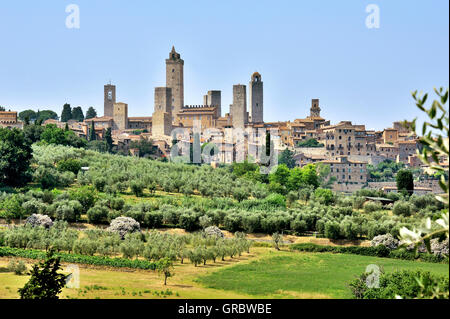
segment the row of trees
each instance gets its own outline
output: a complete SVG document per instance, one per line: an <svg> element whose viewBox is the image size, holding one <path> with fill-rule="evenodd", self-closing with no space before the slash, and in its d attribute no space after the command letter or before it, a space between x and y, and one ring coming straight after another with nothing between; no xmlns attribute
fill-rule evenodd
<svg viewBox="0 0 450 319"><path fill-rule="evenodd" d="M81 122L87 119L95 118L97 116L97 112L96 111L93 107L89 107L89 108L86 113L86 117L84 116L82 108L79 106L72 109L70 105L70 104L65 103L67 104L64 104L61 116L61 122L67 122L70 120L75 120L79 122Z"/></svg>
<svg viewBox="0 0 450 319"><path fill-rule="evenodd" d="M33 122L36 123L41 123L49 119L59 120L58 119L58 114L51 110L38 110L37 112L33 110L26 110L24 111L23 111L18 114L18 118L25 123Z"/></svg>
<svg viewBox="0 0 450 319"><path fill-rule="evenodd" d="M229 198L204 198L167 196L152 198L148 201L135 204L127 204L121 197L97 192L93 186L84 186L64 192L58 191L31 191L25 194L0 195L0 216L7 218L24 218L34 213L46 214L57 220L78 221L86 218L90 224L106 224L120 216L130 217L138 221L142 226L150 228L175 227L193 231L213 225L235 232L244 231L249 233L260 232L271 234L275 232L302 234L316 232L330 238L347 238L352 239L364 237L368 238L385 233L397 235L400 228L406 225L417 225L421 218L428 216L434 216L446 206L431 195L404 197L400 195L395 204L384 206L378 202L366 202L365 196L355 196L351 197L337 196L327 189L317 189L302 199L310 201L307 205L293 204L290 208L286 208L286 199L281 195L273 194L263 199L252 199L239 202ZM70 162L62 161L60 165L64 165L79 170L79 166L72 166ZM395 216L391 216L387 210L392 210Z"/></svg>
<svg viewBox="0 0 450 319"><path fill-rule="evenodd" d="M209 261L225 260L226 257L235 258L245 252L249 252L253 242L246 239L245 233L236 233L235 238L227 238L202 232L186 235L172 235L155 231L127 233L122 239L117 233L100 230L90 230L82 232L69 228L67 222L57 222L49 229L38 227L33 227L29 225L11 228L0 232L0 245L15 248L23 248L45 250L54 249L58 252L65 252L91 256L98 255L108 257L119 257L131 259L142 257L150 261L158 261L164 258L183 263L188 259L196 266L200 264L205 264Z"/></svg>

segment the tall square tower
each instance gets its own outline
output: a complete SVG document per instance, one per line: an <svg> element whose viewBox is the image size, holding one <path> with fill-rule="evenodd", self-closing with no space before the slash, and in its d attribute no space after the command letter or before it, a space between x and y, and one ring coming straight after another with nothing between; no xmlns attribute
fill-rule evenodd
<svg viewBox="0 0 450 319"><path fill-rule="evenodd" d="M126 130L128 127L128 105L125 103L120 102L118 103L114 103L113 108L113 130Z"/></svg>
<svg viewBox="0 0 450 319"><path fill-rule="evenodd" d="M184 62L181 58L180 54L176 52L174 46L169 55L169 59L166 59L166 87L172 89L172 97L171 101L172 111L172 122L174 122L177 114L184 106Z"/></svg>
<svg viewBox="0 0 450 319"><path fill-rule="evenodd" d="M165 87L156 87L155 90L155 98L154 111L152 119L152 136L170 136L172 129L172 89Z"/></svg>
<svg viewBox="0 0 450 319"><path fill-rule="evenodd" d="M234 128L240 128L244 129L248 119L246 95L246 86L239 84L233 86L233 103L230 108L230 114L232 118L232 124Z"/></svg>
<svg viewBox="0 0 450 319"><path fill-rule="evenodd" d="M116 86L114 85L109 84L104 86L104 116L111 117L113 117L113 111L114 105L116 102Z"/></svg>
<svg viewBox="0 0 450 319"><path fill-rule="evenodd" d="M261 76L257 71L252 76L249 86L250 102L249 100L250 108L249 113L250 121L253 123L263 123L263 113L264 108L263 95L263 84Z"/></svg>

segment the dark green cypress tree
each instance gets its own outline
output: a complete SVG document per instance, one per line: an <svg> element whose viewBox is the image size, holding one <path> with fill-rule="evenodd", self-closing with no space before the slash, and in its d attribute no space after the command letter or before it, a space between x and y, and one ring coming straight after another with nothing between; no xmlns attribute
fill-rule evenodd
<svg viewBox="0 0 450 319"><path fill-rule="evenodd" d="M111 152L113 147L113 141L112 137L111 128L107 128L106 132L105 133L105 140L108 147L108 152Z"/></svg>
<svg viewBox="0 0 450 319"><path fill-rule="evenodd" d="M94 121L92 121L91 124L90 132L90 136L89 140L92 141L96 140L95 127Z"/></svg>
<svg viewBox="0 0 450 319"><path fill-rule="evenodd" d="M71 118L72 120L72 110L70 104L66 104L68 103L64 104L63 109L61 116L61 122L68 122Z"/></svg>

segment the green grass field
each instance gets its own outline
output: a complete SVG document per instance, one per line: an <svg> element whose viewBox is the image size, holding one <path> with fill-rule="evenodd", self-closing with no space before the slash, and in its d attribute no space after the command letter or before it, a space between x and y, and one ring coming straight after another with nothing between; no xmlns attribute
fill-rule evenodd
<svg viewBox="0 0 450 319"><path fill-rule="evenodd" d="M196 267L188 262L184 264L175 263L175 277L169 278L168 285L164 287L162 277L153 271L136 270L80 265L80 289L63 289L60 298L95 299L129 299L161 299L165 298L196 299L245 299L284 298L307 299L332 298L352 298L347 284L365 270L368 265L375 264L383 267L387 273L400 269L415 270L419 269L442 275L449 275L449 264L440 264L343 254L294 252L286 251L276 251L272 248L254 247L251 252L240 257ZM24 286L30 276L18 276L7 270L7 263L12 258L2 257L0 261L0 299L9 298L18 298L17 289ZM37 261L27 260L28 268ZM166 295L161 293L169 288L170 294Z"/></svg>
<svg viewBox="0 0 450 319"><path fill-rule="evenodd" d="M270 252L261 258L246 264L241 264L219 270L199 278L197 282L209 288L220 289L253 295L267 295L284 298L288 297L295 298L348 298L352 297L347 285L354 278L365 271L367 265L374 264L383 267L386 272L391 272L397 270L423 270L442 275L449 276L449 266L445 264L438 264L354 255L323 253L301 253L279 252Z"/></svg>

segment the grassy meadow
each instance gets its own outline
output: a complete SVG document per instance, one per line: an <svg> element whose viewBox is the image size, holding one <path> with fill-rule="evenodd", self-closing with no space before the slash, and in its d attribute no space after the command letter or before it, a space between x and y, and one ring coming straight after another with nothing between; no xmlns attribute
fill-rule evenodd
<svg viewBox="0 0 450 319"><path fill-rule="evenodd" d="M408 270L422 269L437 274L449 276L448 264L440 264L343 254L311 253L280 251L264 247L254 247L250 254L245 254L240 257L196 267L189 263L175 265L175 277L169 278L167 287L163 285L163 278L153 271L118 269L80 265L80 289L64 289L61 298L92 299L121 299L125 298L140 299L207 299L286 298L305 299L328 298L352 298L347 284L364 271L368 265L375 264L383 267L386 272L403 269ZM14 275L6 269L9 258L0 258L0 298L18 298L17 289L24 285L30 277ZM35 261L28 261L28 267Z"/></svg>

